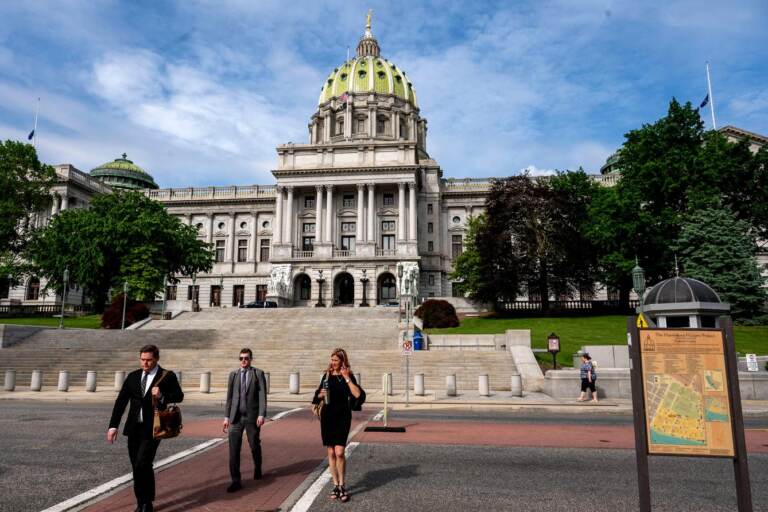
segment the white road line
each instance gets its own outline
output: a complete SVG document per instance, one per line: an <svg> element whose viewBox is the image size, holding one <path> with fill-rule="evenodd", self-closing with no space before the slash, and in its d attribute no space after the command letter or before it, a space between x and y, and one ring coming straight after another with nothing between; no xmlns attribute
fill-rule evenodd
<svg viewBox="0 0 768 512"><path fill-rule="evenodd" d="M290 512L307 512L315 500L324 487L331 480L331 474L324 470L319 477L313 483L301 497L292 508ZM358 442L350 442L345 449L345 456L349 457L352 452L359 444Z"/></svg>
<svg viewBox="0 0 768 512"><path fill-rule="evenodd" d="M276 421L288 415L304 410L304 408L295 408L293 409L281 412L275 415L271 418L272 421Z"/></svg>
<svg viewBox="0 0 768 512"><path fill-rule="evenodd" d="M62 512L70 510L113 490L127 483L132 481L132 474L126 474L60 503L44 510L41 512ZM156 470L174 463L191 455L209 448L224 441L224 438L215 438L161 460L154 464L154 469Z"/></svg>

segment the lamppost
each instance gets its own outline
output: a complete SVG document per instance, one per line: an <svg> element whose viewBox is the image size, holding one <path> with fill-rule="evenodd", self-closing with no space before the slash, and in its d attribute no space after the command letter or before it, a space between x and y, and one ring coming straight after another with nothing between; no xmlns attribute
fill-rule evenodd
<svg viewBox="0 0 768 512"><path fill-rule="evenodd" d="M315 305L315 307L325 307L323 300L323 284L325 280L323 277L323 271L322 269L318 271L318 278L315 280L318 284L318 301Z"/></svg>
<svg viewBox="0 0 768 512"><path fill-rule="evenodd" d="M399 307L402 315L403 301L403 289L404 285L403 280L404 270L402 264L398 263L397 267L398 283L398 291Z"/></svg>
<svg viewBox="0 0 768 512"><path fill-rule="evenodd" d="M125 280L123 289L124 295L124 300L122 316L122 320L121 329L124 330L125 328L126 304L127 306L127 295L129 288L128 282L126 281Z"/></svg>
<svg viewBox="0 0 768 512"><path fill-rule="evenodd" d="M363 286L362 295L362 303L359 305L362 307L368 307L369 305L367 299L367 295L366 291L369 280L367 277L367 270L363 268L362 273L362 277L360 280Z"/></svg>
<svg viewBox="0 0 768 512"><path fill-rule="evenodd" d="M64 328L64 319L66 299L68 289L69 271L67 267L64 271L63 276L62 302L61 316L60 319L59 328L62 329Z"/></svg>
<svg viewBox="0 0 768 512"><path fill-rule="evenodd" d="M165 320L165 314L166 306L167 294L168 282L167 275L164 276L163 287L163 298L161 316L161 320Z"/></svg>
<svg viewBox="0 0 768 512"><path fill-rule="evenodd" d="M219 285L219 307L223 309L223 280L224 282L223 274L220 274Z"/></svg>
<svg viewBox="0 0 768 512"><path fill-rule="evenodd" d="M640 267L636 256L636 266L632 270L632 276L633 288L635 292L639 298L639 314L642 316L643 307L644 303L644 292L646 288L645 275L644 269Z"/></svg>

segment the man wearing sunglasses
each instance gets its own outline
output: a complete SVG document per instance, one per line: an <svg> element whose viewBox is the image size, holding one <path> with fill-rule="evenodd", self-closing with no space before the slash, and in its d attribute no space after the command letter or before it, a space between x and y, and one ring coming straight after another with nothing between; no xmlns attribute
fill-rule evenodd
<svg viewBox="0 0 768 512"><path fill-rule="evenodd" d="M242 444L243 431L245 430L251 450L254 463L254 480L262 479L262 457L260 441L260 428L264 423L266 412L266 385L264 372L260 369L251 366L253 355L251 349L243 348L239 354L240 368L230 373L228 380L228 384L223 431L228 432L229 442L229 462L231 482L226 492L232 493L242 489L240 467L240 455Z"/></svg>

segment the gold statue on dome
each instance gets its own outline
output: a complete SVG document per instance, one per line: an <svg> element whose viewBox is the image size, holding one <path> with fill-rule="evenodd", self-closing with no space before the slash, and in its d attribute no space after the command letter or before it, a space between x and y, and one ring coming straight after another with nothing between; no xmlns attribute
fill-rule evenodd
<svg viewBox="0 0 768 512"><path fill-rule="evenodd" d="M366 18L366 31L370 31L371 27L371 23L373 11L372 9L369 9Z"/></svg>

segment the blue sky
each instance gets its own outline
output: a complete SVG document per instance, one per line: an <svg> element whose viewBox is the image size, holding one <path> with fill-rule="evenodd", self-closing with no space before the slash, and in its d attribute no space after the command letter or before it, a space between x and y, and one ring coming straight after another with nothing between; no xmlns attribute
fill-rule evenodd
<svg viewBox="0 0 768 512"><path fill-rule="evenodd" d="M429 121L428 150L449 177L509 176L527 168L538 172L582 167L596 173L608 155L622 143L624 132L663 117L671 97L698 103L706 96L705 61L710 61L718 126L729 124L768 135L768 2L764 1L511 1L504 2L356 1L187 0L183 1L28 0L0 2L0 138L25 139L33 124L36 98L41 97L38 150L47 163L70 163L86 171L125 152L163 187L274 183L270 172L276 165L276 144L307 141L307 122L314 111L323 80L354 49L363 31L366 9L374 9L373 30L384 55L406 71L417 89L422 114Z"/></svg>

